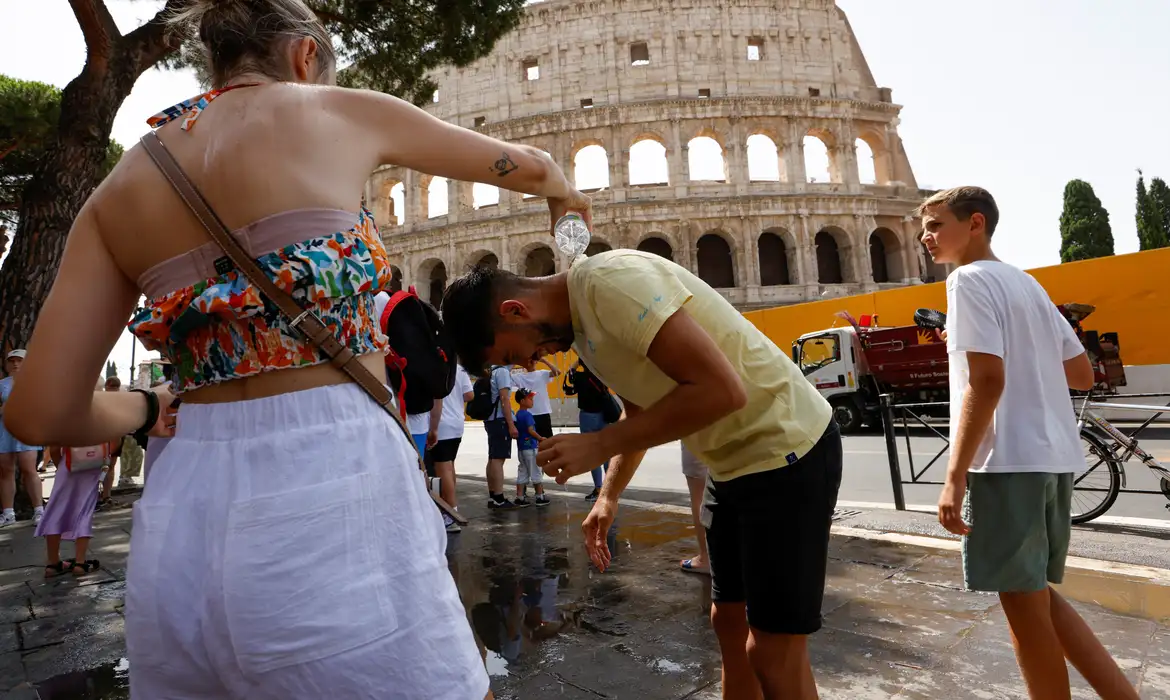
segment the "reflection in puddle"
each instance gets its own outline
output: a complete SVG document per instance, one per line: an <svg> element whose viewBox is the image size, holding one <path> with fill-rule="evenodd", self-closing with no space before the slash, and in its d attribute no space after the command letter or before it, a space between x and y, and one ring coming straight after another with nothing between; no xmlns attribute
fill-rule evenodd
<svg viewBox="0 0 1170 700"><path fill-rule="evenodd" d="M129 663L125 658L116 663L104 665L95 669L58 676L35 685L40 700L125 700L129 698Z"/></svg>

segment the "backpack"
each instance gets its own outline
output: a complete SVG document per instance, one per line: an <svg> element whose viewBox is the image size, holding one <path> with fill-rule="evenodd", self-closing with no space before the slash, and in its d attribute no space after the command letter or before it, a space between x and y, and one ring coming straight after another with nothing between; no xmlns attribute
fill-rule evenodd
<svg viewBox="0 0 1170 700"><path fill-rule="evenodd" d="M432 409L435 400L445 398L453 389L456 376L455 352L451 341L436 310L417 295L412 285L408 290L393 293L380 318L381 329L388 336L390 348L385 359L389 383L397 396L401 415L427 413Z"/></svg>
<svg viewBox="0 0 1170 700"><path fill-rule="evenodd" d="M476 379L473 388L473 398L466 404L466 415L474 420L488 420L494 413L500 401L499 396L492 396L491 383L491 373L497 368L494 366L489 369L488 375Z"/></svg>

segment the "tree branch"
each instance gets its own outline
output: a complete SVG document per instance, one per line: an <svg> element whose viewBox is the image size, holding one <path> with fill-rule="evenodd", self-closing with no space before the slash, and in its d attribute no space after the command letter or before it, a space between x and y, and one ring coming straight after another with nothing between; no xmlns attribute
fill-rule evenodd
<svg viewBox="0 0 1170 700"><path fill-rule="evenodd" d="M184 0L167 0L165 6L151 19L126 35L123 40L123 47L134 55L136 73L140 74L156 65L170 54L180 49L183 37L177 32L171 30L166 21L168 14L173 12L184 4Z"/></svg>
<svg viewBox="0 0 1170 700"><path fill-rule="evenodd" d="M11 144L11 145L4 148L0 153L0 160L9 155L16 150L21 145L22 141L21 139L18 139Z"/></svg>
<svg viewBox="0 0 1170 700"><path fill-rule="evenodd" d="M86 43L87 53L87 66L107 63L111 55L115 43L121 39L121 35L103 0L68 0L81 29Z"/></svg>

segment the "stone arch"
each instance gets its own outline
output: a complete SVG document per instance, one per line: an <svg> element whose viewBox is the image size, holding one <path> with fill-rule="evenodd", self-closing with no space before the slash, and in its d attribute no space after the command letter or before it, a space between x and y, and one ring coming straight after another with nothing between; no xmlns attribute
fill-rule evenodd
<svg viewBox="0 0 1170 700"><path fill-rule="evenodd" d="M438 176L430 176L425 179L423 188L426 193L427 208L426 206L427 218L435 218L447 215L449 206L448 189L449 184L446 178Z"/></svg>
<svg viewBox="0 0 1170 700"><path fill-rule="evenodd" d="M688 177L690 181L717 181L722 182L728 180L727 163L724 146L714 135L704 131L694 137L688 142L686 147L688 159Z"/></svg>
<svg viewBox="0 0 1170 700"><path fill-rule="evenodd" d="M696 246L697 250L698 276L714 288L731 288L736 286L733 248L723 232L718 230L712 230L702 235L698 240Z"/></svg>
<svg viewBox="0 0 1170 700"><path fill-rule="evenodd" d="M591 241L585 252L585 256L592 256L604 252L609 251L613 249L612 245L604 240L594 238Z"/></svg>
<svg viewBox="0 0 1170 700"><path fill-rule="evenodd" d="M497 206L500 200L500 191L498 187L482 183L472 183L472 208L477 210L484 207Z"/></svg>
<svg viewBox="0 0 1170 700"><path fill-rule="evenodd" d="M663 236L658 234L651 234L643 239L637 244L636 249L643 252L654 254L669 260L674 261L673 245Z"/></svg>
<svg viewBox="0 0 1170 700"><path fill-rule="evenodd" d="M474 252L466 258L470 261L469 267L486 267L494 270L499 268L499 257L491 250L482 249Z"/></svg>
<svg viewBox="0 0 1170 700"><path fill-rule="evenodd" d="M393 220L393 225L401 225L405 222L406 216L406 205L405 184L401 181L392 185L387 191L390 209L387 221Z"/></svg>
<svg viewBox="0 0 1170 700"><path fill-rule="evenodd" d="M403 288L403 274L401 268L392 264L391 266L391 280L389 290L390 293L401 291Z"/></svg>
<svg viewBox="0 0 1170 700"><path fill-rule="evenodd" d="M609 175L609 156L604 145L597 141L590 141L574 146L572 157L574 183L579 190L587 192L607 188L611 185Z"/></svg>
<svg viewBox="0 0 1170 700"><path fill-rule="evenodd" d="M831 144L832 140L826 138L827 131L812 129L804 136L802 145L804 154L805 169L807 181L811 183L824 183L837 182L835 161Z"/></svg>
<svg viewBox="0 0 1170 700"><path fill-rule="evenodd" d="M395 178L386 178L380 185L375 202L371 205L366 203L374 212L376 220L383 226L399 225L405 209L403 200L404 186L402 182ZM396 188L399 195L397 203L393 194Z"/></svg>
<svg viewBox="0 0 1170 700"><path fill-rule="evenodd" d="M667 141L655 132L642 132L631 141L629 150L628 173L627 179L630 185L650 185L669 184L669 165L667 157Z"/></svg>
<svg viewBox="0 0 1170 700"><path fill-rule="evenodd" d="M819 284L840 284L847 281L847 258L850 248L847 234L841 229L834 227L824 227L816 235L814 241L817 264L817 276Z"/></svg>
<svg viewBox="0 0 1170 700"><path fill-rule="evenodd" d="M747 139L745 145L747 160L749 181L780 181L783 170L780 161L780 151L776 141L766 133L753 133Z"/></svg>
<svg viewBox="0 0 1170 700"><path fill-rule="evenodd" d="M859 171L861 170L862 152L860 145L864 144L872 158L873 166L873 183L866 183L863 176L861 184L889 185L894 179L892 169L892 163L884 134L872 129L864 129L857 136Z"/></svg>
<svg viewBox="0 0 1170 700"><path fill-rule="evenodd" d="M866 185L873 185L877 184L876 168L874 154L869 144L864 139L856 138L854 144L854 151L857 164L858 178L859 184Z"/></svg>
<svg viewBox="0 0 1170 700"><path fill-rule="evenodd" d="M523 256L521 275L527 277L542 277L556 274L556 257L552 249L544 243L537 243L526 247Z"/></svg>
<svg viewBox="0 0 1170 700"><path fill-rule="evenodd" d="M768 228L761 233L757 241L757 251L760 274L760 285L767 286L789 285L799 283L795 278L797 249L794 237L784 228Z"/></svg>
<svg viewBox="0 0 1170 700"><path fill-rule="evenodd" d="M419 266L416 278L418 282L417 286L422 288L422 297L437 309L440 307L448 278L446 264L439 258L427 258Z"/></svg>
<svg viewBox="0 0 1170 700"><path fill-rule="evenodd" d="M873 274L873 282L878 283L898 282L907 277L904 269L902 244L900 239L894 231L884 227L879 227L872 232L869 237L869 252Z"/></svg>

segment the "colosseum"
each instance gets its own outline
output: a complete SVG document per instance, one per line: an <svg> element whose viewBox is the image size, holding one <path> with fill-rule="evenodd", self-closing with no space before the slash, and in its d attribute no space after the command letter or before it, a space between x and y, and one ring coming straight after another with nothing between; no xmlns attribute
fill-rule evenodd
<svg viewBox="0 0 1170 700"><path fill-rule="evenodd" d="M592 253L612 248L636 248L670 258L701 276L739 309L761 308L926 281L944 274L924 259L911 211L922 198L897 130L900 109L888 88L878 87L845 14L830 0L550 0L530 5L520 27L500 41L492 54L466 67L442 69L433 76L439 87L428 110L441 119L544 150L595 203ZM443 180L393 166L374 172L365 191L402 285L414 285L437 306L448 278L475 264L496 265L529 276L552 274L566 265L550 238L545 202L485 185Z"/></svg>

